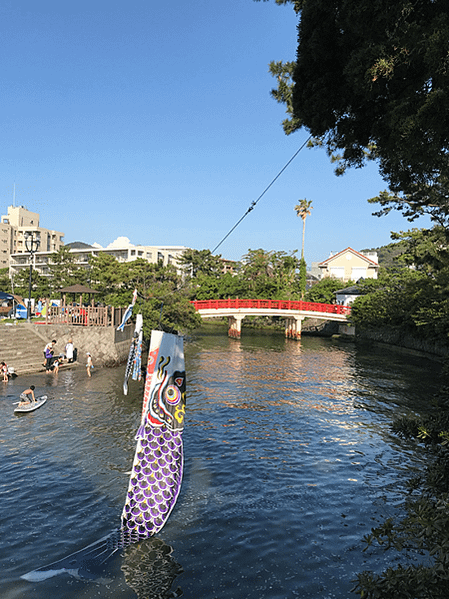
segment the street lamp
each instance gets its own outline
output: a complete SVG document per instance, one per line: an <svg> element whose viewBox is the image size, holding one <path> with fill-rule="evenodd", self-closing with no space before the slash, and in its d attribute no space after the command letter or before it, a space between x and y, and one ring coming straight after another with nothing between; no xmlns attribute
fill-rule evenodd
<svg viewBox="0 0 449 599"><path fill-rule="evenodd" d="M25 246L27 251L30 255L29 285L29 299L27 309L27 318L28 322L31 322L31 295L32 277L32 273L33 257L34 253L38 251L40 243L40 239L34 237L34 232L26 232L25 235Z"/></svg>

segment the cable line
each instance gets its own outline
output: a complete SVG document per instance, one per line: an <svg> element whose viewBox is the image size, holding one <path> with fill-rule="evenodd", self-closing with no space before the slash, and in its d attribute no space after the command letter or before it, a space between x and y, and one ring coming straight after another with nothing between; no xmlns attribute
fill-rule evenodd
<svg viewBox="0 0 449 599"><path fill-rule="evenodd" d="M276 176L259 196L257 199L252 201L250 206L244 214L230 230L226 235L211 252L213 254L223 243L231 234L249 213L254 209L256 205L260 200L276 181L291 163L296 157L303 148L305 147L312 137L313 136L309 136L308 138L295 153L279 172Z"/></svg>

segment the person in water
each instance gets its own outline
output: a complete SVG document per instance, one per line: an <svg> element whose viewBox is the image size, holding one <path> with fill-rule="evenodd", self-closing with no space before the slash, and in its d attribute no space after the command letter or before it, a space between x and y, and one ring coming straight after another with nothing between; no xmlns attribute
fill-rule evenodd
<svg viewBox="0 0 449 599"><path fill-rule="evenodd" d="M31 384L30 388L29 388L25 390L21 393L20 398L19 407L30 404L32 402L36 402L34 392L35 386Z"/></svg>
<svg viewBox="0 0 449 599"><path fill-rule="evenodd" d="M87 352L87 359L86 368L88 377L91 377L91 372L90 372L93 367L92 358L90 352Z"/></svg>
<svg viewBox="0 0 449 599"><path fill-rule="evenodd" d="M8 373L8 368L5 362L3 360L0 365L1 369L0 370L1 374L3 377L3 381L6 382L9 380Z"/></svg>

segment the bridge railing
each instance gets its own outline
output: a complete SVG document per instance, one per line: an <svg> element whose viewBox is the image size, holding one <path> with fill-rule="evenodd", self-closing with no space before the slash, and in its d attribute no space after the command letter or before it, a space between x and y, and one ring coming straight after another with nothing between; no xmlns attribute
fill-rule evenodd
<svg viewBox="0 0 449 599"><path fill-rule="evenodd" d="M318 312L324 313L348 315L351 311L351 307L335 304L330 304L289 300L275 300L253 299L220 299L218 300L196 300L191 302L194 306L196 310L227 309L253 308L258 309L288 310Z"/></svg>

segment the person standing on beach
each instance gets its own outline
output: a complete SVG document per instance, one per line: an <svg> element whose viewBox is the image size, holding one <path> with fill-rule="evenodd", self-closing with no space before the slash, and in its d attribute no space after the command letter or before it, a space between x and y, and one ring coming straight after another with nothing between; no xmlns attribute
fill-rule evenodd
<svg viewBox="0 0 449 599"><path fill-rule="evenodd" d="M68 342L65 347L67 361L70 363L74 362L73 361L74 355L74 348L73 344L72 339L69 339Z"/></svg>
<svg viewBox="0 0 449 599"><path fill-rule="evenodd" d="M45 346L44 353L46 361L45 364L46 371L49 372L51 369L52 364L53 360L53 347L56 343L56 340L53 340Z"/></svg>

